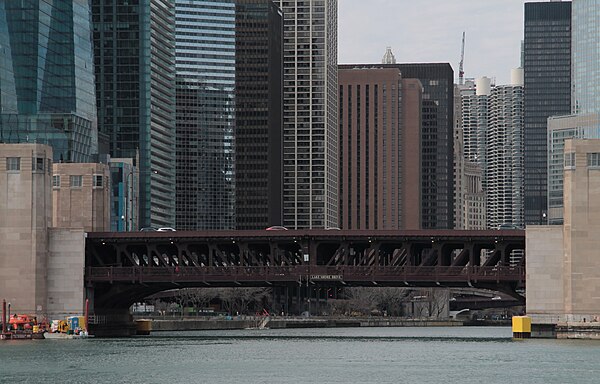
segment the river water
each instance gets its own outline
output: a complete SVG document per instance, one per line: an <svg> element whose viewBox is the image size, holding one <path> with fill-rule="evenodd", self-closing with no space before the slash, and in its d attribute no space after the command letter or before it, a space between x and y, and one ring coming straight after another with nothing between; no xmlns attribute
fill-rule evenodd
<svg viewBox="0 0 600 384"><path fill-rule="evenodd" d="M317 383L577 383L600 383L600 341L530 339L522 341L512 341L510 327L416 327L412 328L350 328L173 332L154 333L150 336L121 339L53 340L10 341L0 342L0 383Z"/></svg>

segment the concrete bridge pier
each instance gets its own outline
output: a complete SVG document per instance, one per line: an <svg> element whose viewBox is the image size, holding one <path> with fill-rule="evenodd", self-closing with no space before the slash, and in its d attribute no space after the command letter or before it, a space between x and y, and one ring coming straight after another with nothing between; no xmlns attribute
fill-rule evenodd
<svg viewBox="0 0 600 384"><path fill-rule="evenodd" d="M113 305L106 306L106 302L97 302L96 297L97 292L110 293L109 297L123 297L121 286L112 287L108 291L104 285L100 288L88 286L85 291L88 302L88 333L97 337L126 337L136 335L136 326L132 316L129 310L130 305L128 301L121 301L113 299L109 301Z"/></svg>
<svg viewBox="0 0 600 384"><path fill-rule="evenodd" d="M94 315L90 315L89 322L89 333L97 337L125 337L134 336L136 333L136 326L130 313L128 308L109 308L111 309L96 308L94 311Z"/></svg>

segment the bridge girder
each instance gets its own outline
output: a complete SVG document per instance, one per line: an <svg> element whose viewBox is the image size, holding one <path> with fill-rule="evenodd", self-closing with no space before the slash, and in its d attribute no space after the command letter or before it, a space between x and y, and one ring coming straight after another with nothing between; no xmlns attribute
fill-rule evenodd
<svg viewBox="0 0 600 384"><path fill-rule="evenodd" d="M313 231L249 231L89 233L86 242L86 283L94 293L96 307L119 306L132 304L142 295L179 287L198 287L291 285L305 283L328 285L357 286L440 286L457 287L470 286L500 290L514 295L516 288L524 284L525 233L518 230L494 231Z"/></svg>

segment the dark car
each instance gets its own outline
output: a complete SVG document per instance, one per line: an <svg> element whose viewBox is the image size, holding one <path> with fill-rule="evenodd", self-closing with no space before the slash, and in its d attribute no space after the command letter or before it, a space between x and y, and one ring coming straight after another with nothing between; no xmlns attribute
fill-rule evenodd
<svg viewBox="0 0 600 384"><path fill-rule="evenodd" d="M157 229L152 227L144 227L139 230L142 232L146 232L157 231Z"/></svg>

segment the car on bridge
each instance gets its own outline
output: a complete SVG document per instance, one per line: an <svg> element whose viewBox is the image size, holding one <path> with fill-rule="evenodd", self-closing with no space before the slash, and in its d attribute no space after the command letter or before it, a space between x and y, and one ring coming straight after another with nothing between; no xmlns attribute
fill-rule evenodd
<svg viewBox="0 0 600 384"><path fill-rule="evenodd" d="M522 229L518 226L513 224L507 223L503 223L498 226L498 230L505 230L518 229Z"/></svg>
<svg viewBox="0 0 600 384"><path fill-rule="evenodd" d="M286 227L282 226L273 226L266 228L266 230L289 230Z"/></svg>

